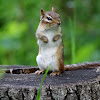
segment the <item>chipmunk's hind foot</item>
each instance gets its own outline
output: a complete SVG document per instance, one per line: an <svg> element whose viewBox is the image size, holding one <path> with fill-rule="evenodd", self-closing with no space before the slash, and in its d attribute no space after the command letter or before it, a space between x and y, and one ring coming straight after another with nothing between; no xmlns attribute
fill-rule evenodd
<svg viewBox="0 0 100 100"><path fill-rule="evenodd" d="M44 74L45 71L43 70L38 70L34 73L37 74Z"/></svg>
<svg viewBox="0 0 100 100"><path fill-rule="evenodd" d="M49 75L52 76L60 75L60 73L62 72L58 71L57 72L53 72Z"/></svg>

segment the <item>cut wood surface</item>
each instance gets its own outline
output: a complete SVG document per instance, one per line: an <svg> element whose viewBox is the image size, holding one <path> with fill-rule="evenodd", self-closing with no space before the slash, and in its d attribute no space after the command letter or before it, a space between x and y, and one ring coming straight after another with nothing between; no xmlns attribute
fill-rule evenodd
<svg viewBox="0 0 100 100"><path fill-rule="evenodd" d="M68 71L64 71L63 73L58 76L51 77L49 74L47 75L42 87L41 94L41 100L100 100L100 72L96 70L98 69L96 68L87 68L89 69L84 69ZM28 66L5 66L1 65L0 68L2 68L6 70L6 72L2 78L0 80L0 100L36 100L37 92L41 82L43 75L37 75L33 73L37 70L38 70L38 67ZM31 70L28 73L27 69Z"/></svg>

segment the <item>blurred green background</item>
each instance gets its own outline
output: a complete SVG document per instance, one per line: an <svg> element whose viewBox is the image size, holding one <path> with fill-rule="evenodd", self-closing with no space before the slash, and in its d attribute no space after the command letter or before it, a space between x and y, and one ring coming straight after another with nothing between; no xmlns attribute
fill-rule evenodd
<svg viewBox="0 0 100 100"><path fill-rule="evenodd" d="M40 9L42 8L46 11L52 10L51 9L51 7L53 7L57 10L55 11L60 14L61 21L62 23L61 27L62 27L63 38L64 46L64 60L65 64L76 63L78 63L90 61L100 61L100 0L50 0L0 0L0 65L30 65L37 66L36 59L36 57L38 53L38 49L37 40L35 36L35 33L39 23L40 17ZM75 50L72 51L73 47L73 45ZM74 58L74 63L71 59ZM72 57L72 52L74 56L75 57ZM70 39L74 38L73 40Z"/></svg>

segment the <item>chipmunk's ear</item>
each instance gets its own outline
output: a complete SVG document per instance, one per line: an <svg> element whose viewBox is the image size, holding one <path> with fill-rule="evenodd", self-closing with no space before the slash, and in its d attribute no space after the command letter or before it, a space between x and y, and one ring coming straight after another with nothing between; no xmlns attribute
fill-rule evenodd
<svg viewBox="0 0 100 100"><path fill-rule="evenodd" d="M41 11L41 15L45 15L45 12L42 8Z"/></svg>
<svg viewBox="0 0 100 100"><path fill-rule="evenodd" d="M52 8L52 12L55 12L55 10L53 6Z"/></svg>

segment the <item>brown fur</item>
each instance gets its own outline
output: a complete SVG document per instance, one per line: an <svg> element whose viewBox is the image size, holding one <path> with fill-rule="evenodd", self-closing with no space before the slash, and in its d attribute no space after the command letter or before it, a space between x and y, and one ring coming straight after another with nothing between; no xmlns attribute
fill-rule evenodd
<svg viewBox="0 0 100 100"><path fill-rule="evenodd" d="M41 20L41 24L45 24L50 27L52 27L52 26L62 23L60 21L59 14L58 14L55 12L51 11L45 12L45 16L44 13L44 11L42 12L43 14L40 15L42 15ZM47 17L46 15L48 15L52 17L52 21L50 22L45 21L44 19L48 18Z"/></svg>
<svg viewBox="0 0 100 100"><path fill-rule="evenodd" d="M45 13L47 14L53 18L54 19L60 21L59 14L55 13L57 12L55 12L49 11Z"/></svg>
<svg viewBox="0 0 100 100"><path fill-rule="evenodd" d="M59 65L59 71L62 72L64 71L64 63L63 50L63 44L62 42L59 46L59 47L56 53Z"/></svg>

